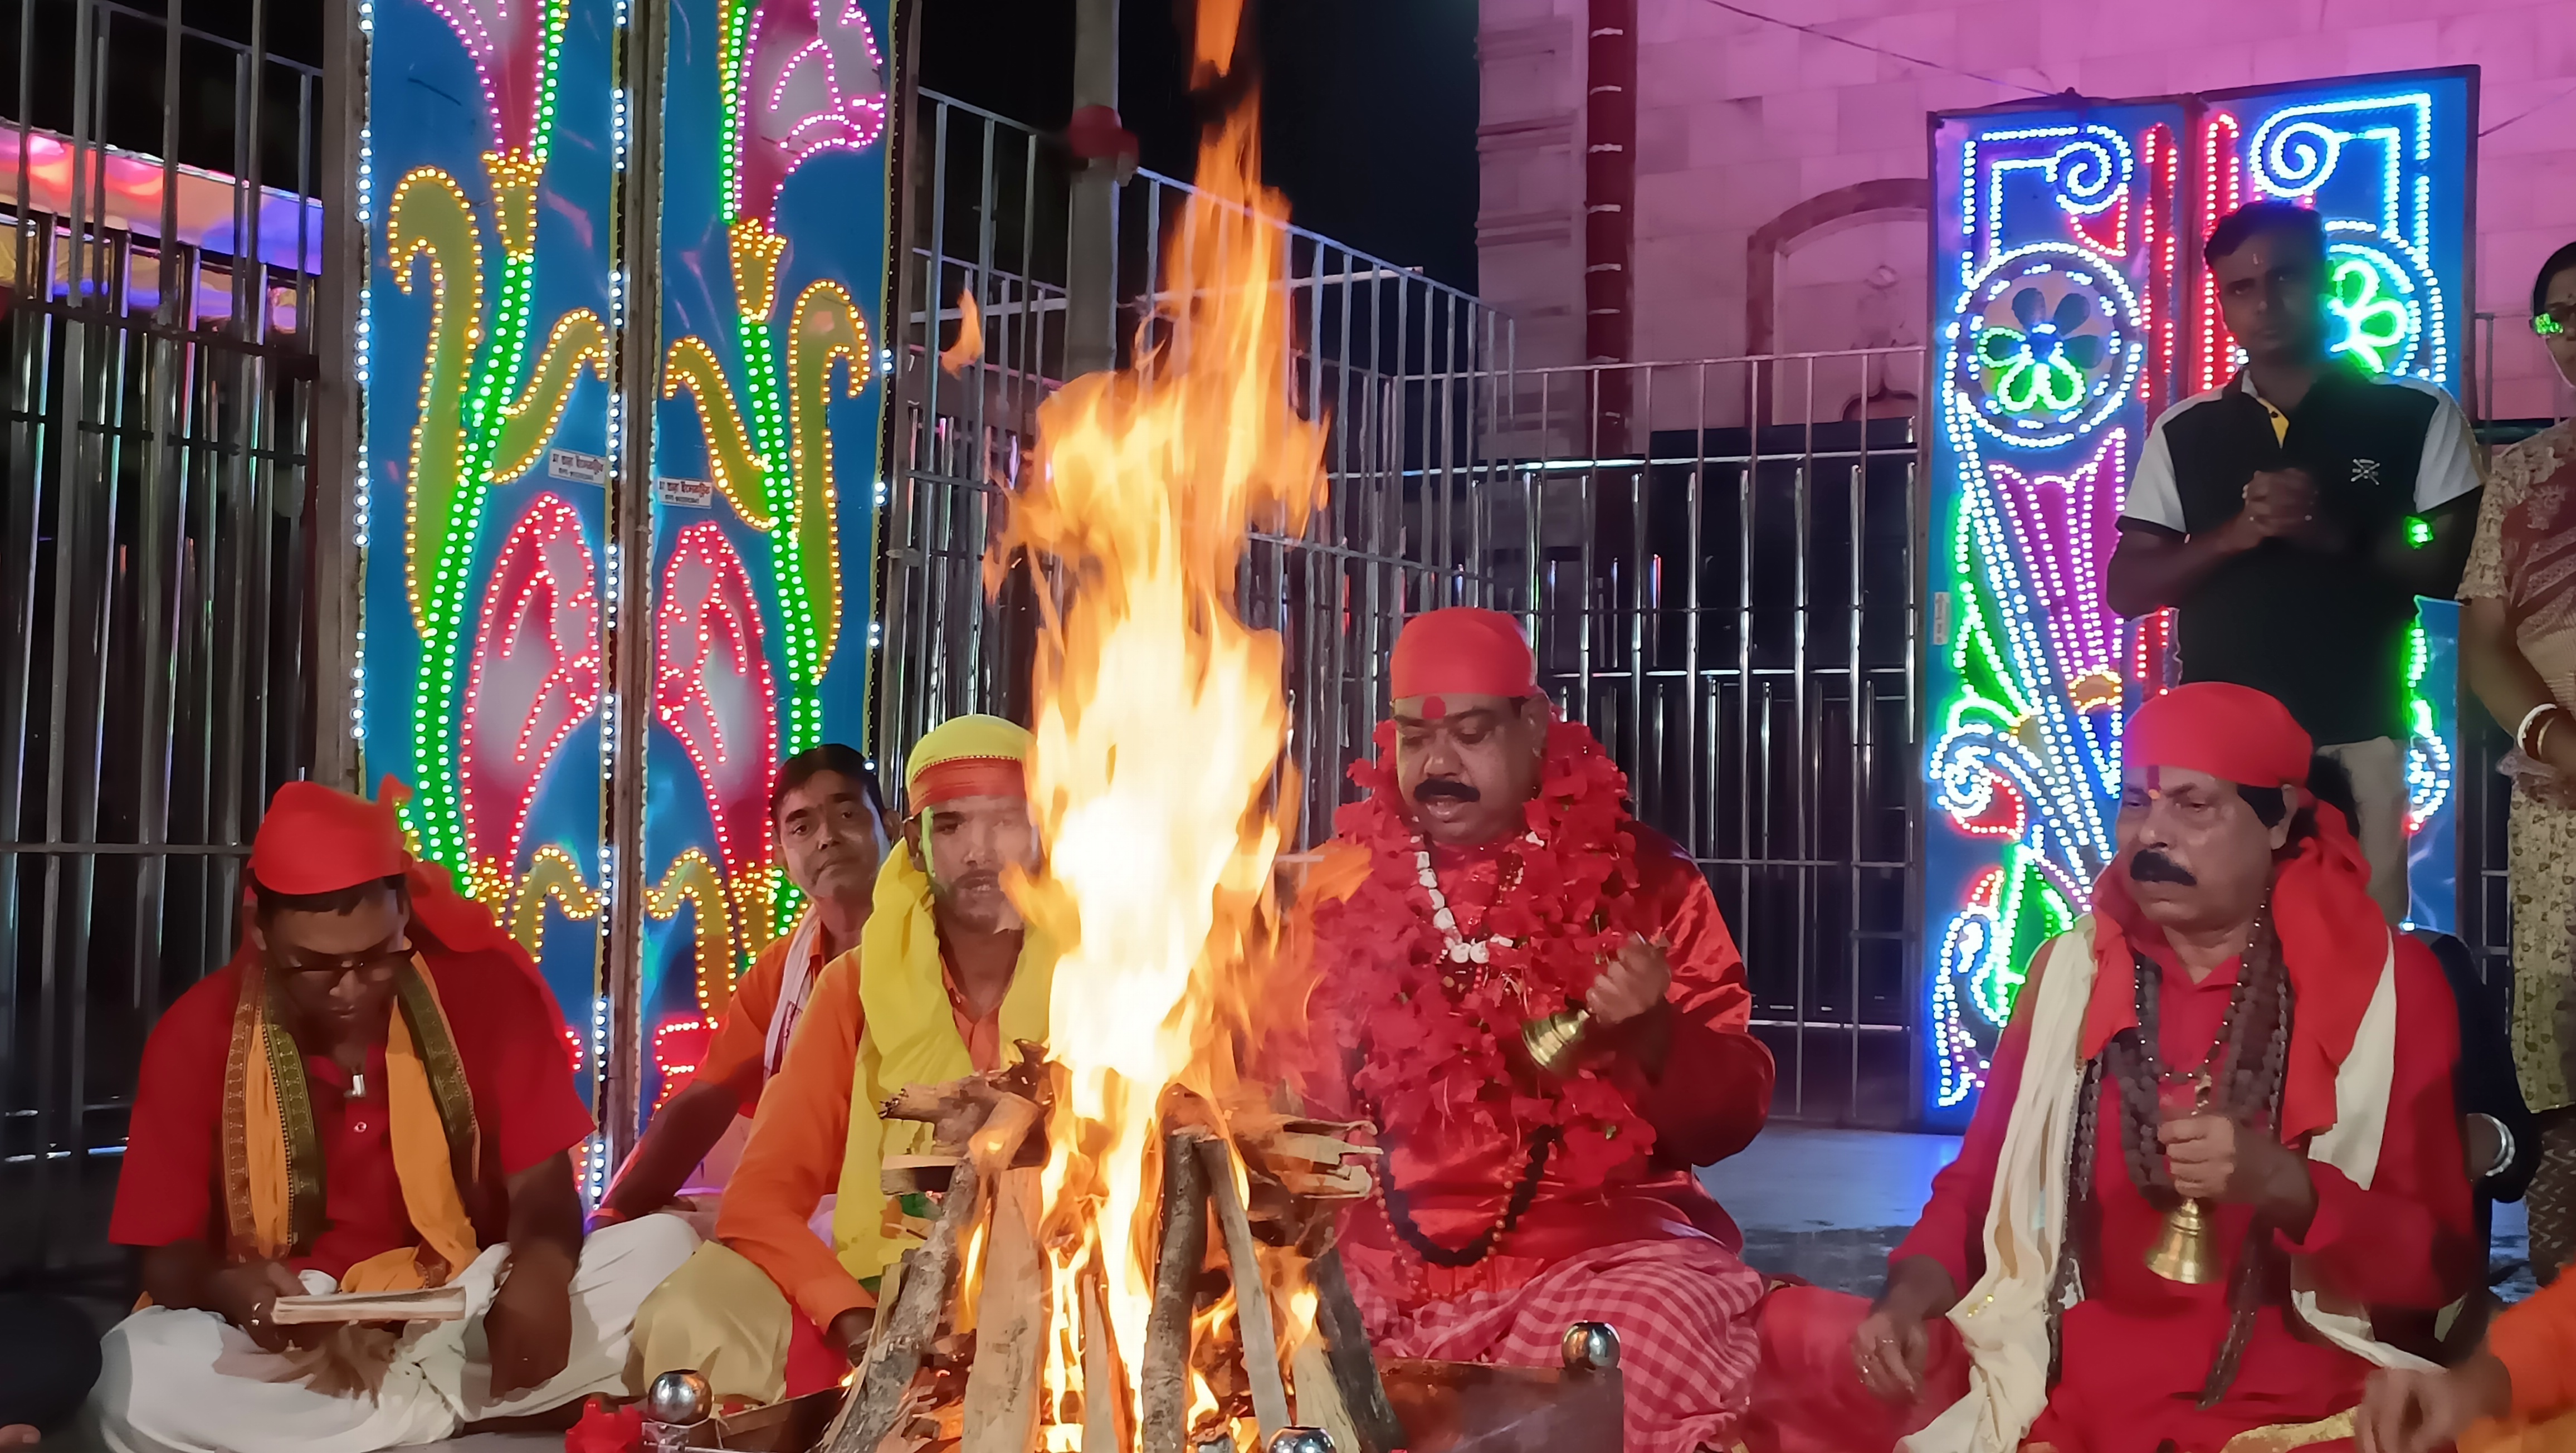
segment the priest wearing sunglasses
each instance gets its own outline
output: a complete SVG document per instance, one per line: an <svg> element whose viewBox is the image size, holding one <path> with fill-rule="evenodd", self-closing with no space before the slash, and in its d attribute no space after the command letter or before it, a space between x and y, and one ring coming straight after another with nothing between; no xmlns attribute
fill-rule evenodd
<svg viewBox="0 0 2576 1453"><path fill-rule="evenodd" d="M527 954L438 870L410 859L392 801L369 802L311 783L290 783L278 792L251 849L241 945L231 962L181 996L160 1019L145 1050L109 1239L137 1249L146 1304L109 1332L89 1410L97 1438L112 1450L370 1450L447 1438L466 1426L566 1414L590 1393L627 1394L627 1339L637 1305L694 1250L696 1236L675 1216L648 1216L585 1240L571 1154L593 1130L573 1080L557 1008ZM388 1293L448 1286L464 1291L464 1319L330 1328L280 1325L279 1298L330 1292Z"/></svg>

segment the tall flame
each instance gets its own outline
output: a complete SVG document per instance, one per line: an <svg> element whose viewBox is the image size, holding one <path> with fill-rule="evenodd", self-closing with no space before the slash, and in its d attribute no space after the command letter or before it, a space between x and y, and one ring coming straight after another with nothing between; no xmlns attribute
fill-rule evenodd
<svg viewBox="0 0 2576 1453"><path fill-rule="evenodd" d="M1096 1420L1101 1397L1122 1399L1131 1429L1150 1298L1161 1095L1178 1084L1221 1106L1233 1089L1234 1051L1274 921L1268 891L1294 793L1275 793L1288 732L1279 638L1247 627L1233 609L1238 568L1252 528L1297 533L1323 494L1324 427L1294 413L1284 201L1258 184L1257 121L1247 105L1204 138L1196 194L1177 222L1162 298L1131 371L1077 378L1039 408L1037 464L986 567L996 582L1018 549L1054 565L1064 604L1046 622L1036 667L1030 796L1050 858L1041 876L1016 888L1025 915L1066 947L1056 969L1048 1044L1069 1075L1051 1126L1044 1230L1053 1272L1049 1447L1078 1445L1063 1393L1081 1388ZM1085 1264L1097 1265L1124 1388L1083 1388L1077 1287Z"/></svg>

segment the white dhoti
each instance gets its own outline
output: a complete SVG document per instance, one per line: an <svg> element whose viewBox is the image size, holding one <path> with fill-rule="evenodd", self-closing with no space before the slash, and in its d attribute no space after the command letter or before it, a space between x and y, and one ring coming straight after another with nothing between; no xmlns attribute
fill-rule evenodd
<svg viewBox="0 0 2576 1453"><path fill-rule="evenodd" d="M630 1333L638 1306L695 1251L698 1236L676 1216L657 1215L605 1228L586 1239L571 1286L571 1339L565 1370L538 1387L495 1402L482 1321L509 1251L505 1244L487 1248L456 1282L468 1291L468 1316L456 1322L416 1325L402 1340L376 1392L330 1395L310 1387L288 1357L264 1352L241 1330L209 1311L145 1308L124 1319L103 1340L103 1367L83 1419L112 1453L363 1453L451 1437L467 1422L545 1412L594 1394L629 1395ZM305 1285L316 1293L336 1289L331 1278L307 1271Z"/></svg>

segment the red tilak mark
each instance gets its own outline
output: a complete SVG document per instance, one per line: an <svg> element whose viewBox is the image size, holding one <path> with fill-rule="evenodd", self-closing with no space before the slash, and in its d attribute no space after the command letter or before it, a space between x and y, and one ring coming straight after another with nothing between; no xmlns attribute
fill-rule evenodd
<svg viewBox="0 0 2576 1453"><path fill-rule="evenodd" d="M1440 720L1448 714L1444 696L1434 694L1424 697L1422 707L1422 716L1429 720Z"/></svg>

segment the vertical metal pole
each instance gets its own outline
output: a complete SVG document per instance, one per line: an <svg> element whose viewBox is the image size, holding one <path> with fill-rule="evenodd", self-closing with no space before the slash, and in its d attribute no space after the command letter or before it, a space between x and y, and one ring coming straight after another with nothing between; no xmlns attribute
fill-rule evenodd
<svg viewBox="0 0 2576 1453"><path fill-rule="evenodd" d="M314 648L311 688L316 694L313 778L350 791L362 788L360 725L353 717L359 637L363 624L363 553L356 544L355 494L363 469L356 305L369 258L366 228L358 219L360 137L366 124L369 39L358 23L357 0L338 0L324 7L324 59L319 144L324 253L311 316L319 362L312 427ZM169 43L173 96L179 47L175 5ZM304 224L298 199L299 247ZM176 138L175 106L168 133Z"/></svg>
<svg viewBox="0 0 2576 1453"><path fill-rule="evenodd" d="M608 652L616 770L605 787L603 832L611 854L604 988L611 1034L599 1089L608 1160L615 1165L630 1150L640 1131L643 1054L641 961L644 921L644 751L651 666L650 597L653 540L651 427L662 348L659 272L660 150L669 0L632 0L620 64L629 103L627 161L619 178L618 266L623 275L623 325L617 341L618 460L607 524L619 583L608 620Z"/></svg>
<svg viewBox="0 0 2576 1453"><path fill-rule="evenodd" d="M1068 296L1067 376L1114 368L1116 358L1117 161L1102 157L1084 163L1071 179ZM1118 104L1118 0L1075 0L1074 108L1101 106L1115 110Z"/></svg>

